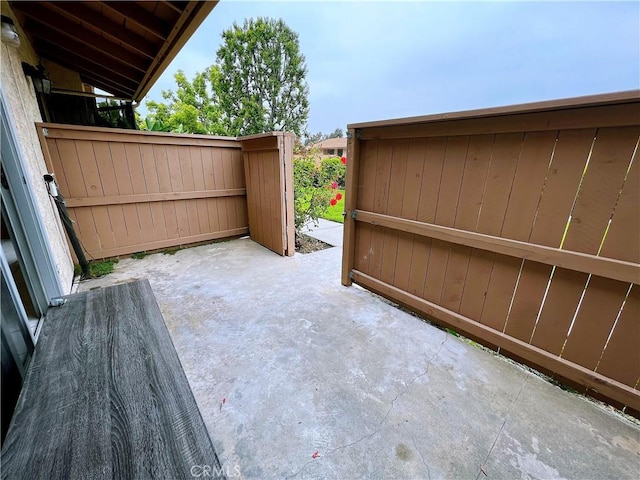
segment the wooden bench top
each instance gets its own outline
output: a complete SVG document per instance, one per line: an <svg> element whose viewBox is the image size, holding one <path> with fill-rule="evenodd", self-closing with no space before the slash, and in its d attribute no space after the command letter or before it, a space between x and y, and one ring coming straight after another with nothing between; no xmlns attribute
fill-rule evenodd
<svg viewBox="0 0 640 480"><path fill-rule="evenodd" d="M64 306L49 309L2 451L2 478L71 478L192 478L206 466L211 478L224 478L215 452L148 281L143 280L68 296Z"/></svg>

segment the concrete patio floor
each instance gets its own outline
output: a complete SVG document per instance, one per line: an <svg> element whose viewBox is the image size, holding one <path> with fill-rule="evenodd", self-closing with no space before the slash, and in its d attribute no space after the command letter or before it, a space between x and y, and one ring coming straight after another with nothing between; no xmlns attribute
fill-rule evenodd
<svg viewBox="0 0 640 480"><path fill-rule="evenodd" d="M230 478L307 478L508 479L531 478L610 479L638 478L640 470L640 427L637 423L550 384L522 368L432 326L396 308L359 287L344 288L340 283L341 248L334 248L290 258L280 257L250 240L242 239L181 250L174 255L156 254L140 259L121 259L112 275L80 283L80 291L145 277L149 279L217 453Z"/></svg>

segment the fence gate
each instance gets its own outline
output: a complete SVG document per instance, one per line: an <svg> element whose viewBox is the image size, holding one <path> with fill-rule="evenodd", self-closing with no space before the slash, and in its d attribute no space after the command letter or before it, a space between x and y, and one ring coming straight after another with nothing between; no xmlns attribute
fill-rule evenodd
<svg viewBox="0 0 640 480"><path fill-rule="evenodd" d="M295 252L295 243L293 197L293 168L292 161L294 138L293 134L278 132L241 138L247 191L247 203L251 239L281 255L293 256Z"/></svg>
<svg viewBox="0 0 640 480"><path fill-rule="evenodd" d="M603 399L637 416L640 409L640 172L638 147L640 135L640 91L453 114L350 125L342 283L348 286L353 281L530 365L584 392Z"/></svg>

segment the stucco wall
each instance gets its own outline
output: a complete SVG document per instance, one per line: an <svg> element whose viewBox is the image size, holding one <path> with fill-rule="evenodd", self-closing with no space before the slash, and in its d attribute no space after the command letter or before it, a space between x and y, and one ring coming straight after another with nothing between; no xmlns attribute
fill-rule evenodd
<svg viewBox="0 0 640 480"><path fill-rule="evenodd" d="M16 21L16 25L21 41L21 46L17 48L1 44L0 77L2 87L18 138L19 144L28 174L28 179L31 183L50 244L59 277L65 292L70 292L73 279L73 264L63 227L54 204L47 191L43 176L47 171L45 162L34 123L42 121L31 80L24 75L21 64L22 60L36 66L40 61ZM6 1L1 1L2 14L17 20Z"/></svg>

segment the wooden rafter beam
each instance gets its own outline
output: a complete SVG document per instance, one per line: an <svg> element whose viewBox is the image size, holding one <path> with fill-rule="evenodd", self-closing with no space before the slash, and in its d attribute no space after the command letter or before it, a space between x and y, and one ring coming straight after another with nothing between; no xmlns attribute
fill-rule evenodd
<svg viewBox="0 0 640 480"><path fill-rule="evenodd" d="M99 88L114 95L123 99L130 99L132 96L130 89L126 89L107 79L85 72L80 73L83 83Z"/></svg>
<svg viewBox="0 0 640 480"><path fill-rule="evenodd" d="M67 36L59 31L50 28L40 23L37 27L32 29L32 35L51 45L58 47L64 52L70 52L82 57L85 61L97 64L108 68L128 79L138 82L143 77L145 70L137 66L133 66L107 54L106 50L90 46L83 42L78 41L76 38ZM26 25L36 24L36 21L31 21Z"/></svg>
<svg viewBox="0 0 640 480"><path fill-rule="evenodd" d="M44 57L53 60L55 56L59 61L66 61L66 63L74 66L74 68L80 72L94 73L102 76L108 79L112 79L115 83L124 87L133 88L137 86L138 82L128 78L96 62L89 61L78 55L72 52L66 51L64 52L55 46L42 41L37 41L38 50Z"/></svg>
<svg viewBox="0 0 640 480"><path fill-rule="evenodd" d="M125 17L126 21L134 23L146 31L163 41L168 37L171 30L171 25L167 25L164 21L153 15L153 13L138 5L134 2L110 1L105 1L101 3L103 8L107 8Z"/></svg>
<svg viewBox="0 0 640 480"><path fill-rule="evenodd" d="M145 95L153 84L175 56L218 2L215 0L206 2L202 2L195 0L188 2L179 18L174 24L172 31L161 49L158 53L133 98L137 100Z"/></svg>
<svg viewBox="0 0 640 480"><path fill-rule="evenodd" d="M178 2L172 1L164 0L161 2L178 13L182 13L187 2Z"/></svg>
<svg viewBox="0 0 640 480"><path fill-rule="evenodd" d="M90 25L100 29L104 37L103 41L109 41L113 44L117 45L122 44L128 48L149 59L154 59L157 48L150 41L126 28L122 25L109 19L93 9L81 3L75 2L49 2L47 7L56 11L65 16L85 25ZM29 6L25 7L24 14L33 7ZM85 34L88 30L85 28L81 34Z"/></svg>

